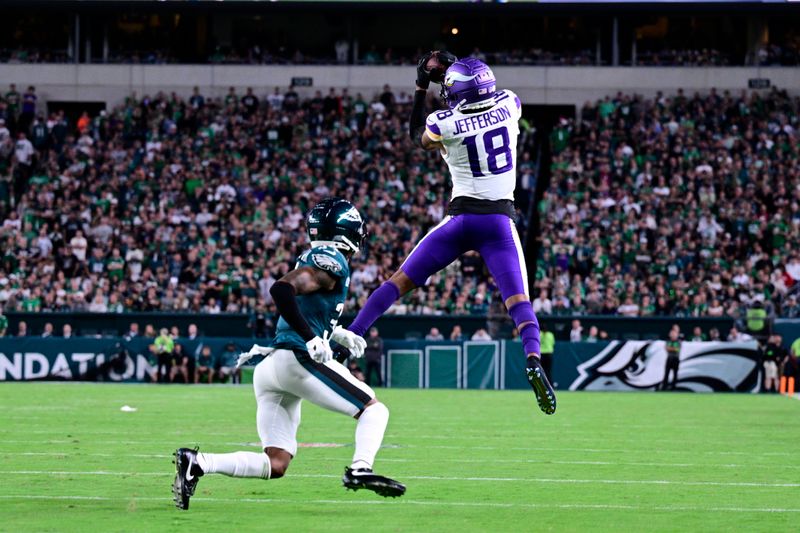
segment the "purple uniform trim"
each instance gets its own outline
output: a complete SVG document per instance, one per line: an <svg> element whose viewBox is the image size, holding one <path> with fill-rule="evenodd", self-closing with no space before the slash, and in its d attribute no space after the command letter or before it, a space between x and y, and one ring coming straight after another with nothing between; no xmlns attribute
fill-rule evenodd
<svg viewBox="0 0 800 533"><path fill-rule="evenodd" d="M500 291L504 301L510 297L519 294L528 294L527 275L524 257L513 221L505 215L495 214L473 214L469 213L446 218L429 232L416 246L400 268L417 286L423 286L429 277L447 266L465 252L473 250L478 251L483 258Z"/></svg>
<svg viewBox="0 0 800 533"><path fill-rule="evenodd" d="M427 129L429 130L433 133L440 136L442 135L439 126L435 123L431 121L428 121L426 125Z"/></svg>
<svg viewBox="0 0 800 533"><path fill-rule="evenodd" d="M518 96L515 95L514 99L517 109L521 109L521 102Z"/></svg>

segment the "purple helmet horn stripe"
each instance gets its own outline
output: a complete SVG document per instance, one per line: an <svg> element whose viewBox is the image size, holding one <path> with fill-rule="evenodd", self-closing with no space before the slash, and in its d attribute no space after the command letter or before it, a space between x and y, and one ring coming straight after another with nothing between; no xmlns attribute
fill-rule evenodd
<svg viewBox="0 0 800 533"><path fill-rule="evenodd" d="M446 72L442 88L441 95L452 110L462 103L466 105L474 104L493 97L496 90L496 79L491 69L484 63L478 59L469 57L469 58L460 59L451 65Z"/></svg>

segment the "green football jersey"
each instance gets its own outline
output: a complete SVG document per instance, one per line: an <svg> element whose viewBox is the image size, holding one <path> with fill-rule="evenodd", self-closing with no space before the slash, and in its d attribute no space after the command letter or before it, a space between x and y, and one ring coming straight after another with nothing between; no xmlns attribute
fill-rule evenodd
<svg viewBox="0 0 800 533"><path fill-rule="evenodd" d="M300 311L315 335L322 337L326 331L330 334L341 316L350 283L350 271L348 261L340 251L330 246L317 246L301 254L294 269L307 266L325 271L338 280L335 286L330 292L322 290L310 294L298 295L297 300ZM272 343L272 347L304 351L308 348L300 335L293 330L282 316L277 323L276 335Z"/></svg>

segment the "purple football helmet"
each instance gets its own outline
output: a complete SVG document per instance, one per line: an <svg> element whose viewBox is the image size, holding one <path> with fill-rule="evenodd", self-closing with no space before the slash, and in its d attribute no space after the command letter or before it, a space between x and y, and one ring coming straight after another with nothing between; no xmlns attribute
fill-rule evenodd
<svg viewBox="0 0 800 533"><path fill-rule="evenodd" d="M442 86L441 95L452 110L460 104L470 105L485 100L494 96L496 89L496 79L491 69L483 62L475 58L469 57L458 60L447 69Z"/></svg>

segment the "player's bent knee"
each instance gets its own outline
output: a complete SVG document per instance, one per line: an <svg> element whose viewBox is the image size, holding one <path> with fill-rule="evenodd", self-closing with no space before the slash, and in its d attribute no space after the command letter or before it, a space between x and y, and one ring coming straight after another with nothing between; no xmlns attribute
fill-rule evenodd
<svg viewBox="0 0 800 533"><path fill-rule="evenodd" d="M265 448L265 452L269 458L270 464L270 479L277 479L284 476L292 459L292 455L287 451L277 448Z"/></svg>

